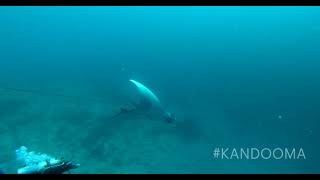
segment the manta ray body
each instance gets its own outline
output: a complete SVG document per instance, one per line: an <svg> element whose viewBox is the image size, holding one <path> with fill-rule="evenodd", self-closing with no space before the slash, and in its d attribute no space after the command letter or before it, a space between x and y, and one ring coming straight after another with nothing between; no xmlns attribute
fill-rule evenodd
<svg viewBox="0 0 320 180"><path fill-rule="evenodd" d="M166 111L161 104L159 99L151 90L141 83L135 80L131 79L130 78L130 82L134 84L137 88L140 96L140 100L139 103L135 104L134 104L138 110L143 111L155 118L160 118L164 119L169 122L171 122L175 119L172 114Z"/></svg>

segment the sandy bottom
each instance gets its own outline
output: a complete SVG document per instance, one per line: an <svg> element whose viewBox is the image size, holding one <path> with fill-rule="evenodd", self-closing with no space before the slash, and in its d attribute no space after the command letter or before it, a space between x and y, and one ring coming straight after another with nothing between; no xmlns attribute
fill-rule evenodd
<svg viewBox="0 0 320 180"><path fill-rule="evenodd" d="M72 173L159 173L163 172L168 173L182 173L205 170L209 168L200 165L203 161L202 156L196 157L195 154L196 148L206 144L201 138L195 138L189 141L188 137L180 130L176 127L163 122L152 120L140 115L131 114L118 116L117 118L110 118L118 112L120 106L123 105L121 101L117 101L113 98L109 98L109 103L88 101L81 99L70 99L62 97L50 96L39 96L28 93L14 92L2 90L0 94L0 134L1 138L0 145L0 168L7 173L15 173L21 165L16 162L15 151L20 146L25 146L31 151L43 152L57 157L61 157L81 164L81 167L72 171ZM209 148L207 151L196 153L204 153L207 159L211 157Z"/></svg>
<svg viewBox="0 0 320 180"><path fill-rule="evenodd" d="M188 109L182 105L174 111L183 115L183 110L199 112L198 120L203 122L204 126L198 130L193 124L181 123L176 126L159 121L153 120L137 114L128 114L112 118L126 102L125 98L113 91L105 92L103 101L92 101L87 99L97 92L86 88L90 85L75 86L75 82L72 87L68 84L56 84L64 89L51 87L48 89L53 89L62 94L68 94L78 98L69 98L58 96L39 95L25 92L17 92L0 89L0 168L7 173L16 173L18 168L23 165L16 163L15 150L21 146L25 146L31 151L43 152L56 157L63 157L76 163L80 163L81 167L70 172L73 173L97 174L108 173L271 173L301 173L309 171L316 172L318 169L310 169L314 164L305 166L304 161L291 161L285 164L273 161L227 161L213 158L212 153L214 147L239 147L244 145L261 144L266 144L261 137L253 136L255 128L248 128L238 129L243 122L228 119L224 115L214 111L214 107L209 106L196 109ZM266 134L264 140L272 138ZM200 109L206 111L200 113ZM260 134L265 134L263 130Z"/></svg>

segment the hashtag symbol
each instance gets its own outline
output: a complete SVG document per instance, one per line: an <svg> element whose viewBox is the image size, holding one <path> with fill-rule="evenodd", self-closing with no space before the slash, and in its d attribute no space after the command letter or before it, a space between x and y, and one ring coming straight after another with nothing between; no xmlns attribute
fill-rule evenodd
<svg viewBox="0 0 320 180"><path fill-rule="evenodd" d="M219 148L215 148L213 152L213 155L215 159L219 158L220 153L220 149Z"/></svg>

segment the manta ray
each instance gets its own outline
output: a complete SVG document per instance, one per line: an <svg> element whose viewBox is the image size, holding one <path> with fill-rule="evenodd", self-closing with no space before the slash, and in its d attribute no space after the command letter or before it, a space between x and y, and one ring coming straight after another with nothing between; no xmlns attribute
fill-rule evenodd
<svg viewBox="0 0 320 180"><path fill-rule="evenodd" d="M138 91L139 96L139 100L138 102L130 101L130 102L134 107L134 109L130 109L122 108L120 109L120 113L137 112L143 113L149 117L159 119L159 118L169 123L173 123L176 119L174 115L171 113L165 110L165 109L160 102L159 98L148 88L144 85L136 80L130 79L129 81L134 84Z"/></svg>

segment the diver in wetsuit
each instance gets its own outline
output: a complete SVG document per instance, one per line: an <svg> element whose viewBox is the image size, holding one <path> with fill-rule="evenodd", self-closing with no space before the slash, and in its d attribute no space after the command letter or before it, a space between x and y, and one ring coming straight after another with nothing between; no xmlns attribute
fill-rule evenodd
<svg viewBox="0 0 320 180"><path fill-rule="evenodd" d="M76 164L69 161L65 161L61 159L62 160L58 163L54 164L47 162L47 165L43 166L35 167L30 167L26 166L21 168L18 170L18 174L62 174L66 172L69 172L69 170L77 168L81 165L77 164ZM4 171L0 169L0 174L5 174L5 172Z"/></svg>
<svg viewBox="0 0 320 180"><path fill-rule="evenodd" d="M28 153L28 149L24 146L22 146L16 150L16 154L17 160L18 161L24 166L20 168L17 171L18 174L62 174L65 172L69 172L69 170L74 169L80 167L80 164L73 163L69 161L64 160L64 158L56 158L46 154L42 153L34 153L33 151L29 152Z"/></svg>

